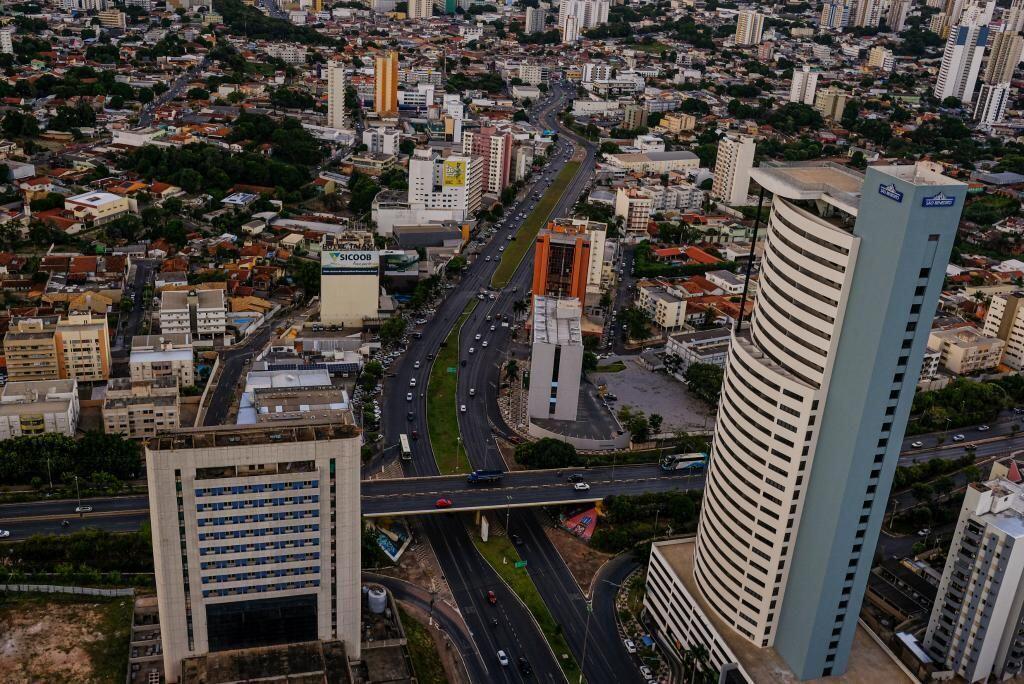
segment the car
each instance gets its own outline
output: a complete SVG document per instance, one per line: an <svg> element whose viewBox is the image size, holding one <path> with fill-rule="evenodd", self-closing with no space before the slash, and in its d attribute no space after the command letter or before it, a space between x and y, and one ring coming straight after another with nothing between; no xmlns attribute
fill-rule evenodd
<svg viewBox="0 0 1024 684"><path fill-rule="evenodd" d="M0 530L0 538L6 538L10 537L10 533L11 534L9 530Z"/></svg>
<svg viewBox="0 0 1024 684"><path fill-rule="evenodd" d="M491 325L490 327L490 331L492 332L496 331L496 327L495 325Z"/></svg>
<svg viewBox="0 0 1024 684"><path fill-rule="evenodd" d="M520 545L522 544L522 540L520 536L516 534L511 534L510 537L514 545Z"/></svg>
<svg viewBox="0 0 1024 684"><path fill-rule="evenodd" d="M475 388L471 388L469 391L469 395L472 397L473 396L475 396L476 392Z"/></svg>
<svg viewBox="0 0 1024 684"><path fill-rule="evenodd" d="M412 431L411 432L411 437L414 441L419 439L419 435L418 431L414 430Z"/></svg>
<svg viewBox="0 0 1024 684"><path fill-rule="evenodd" d="M435 508L442 509L448 508L452 506L452 500L445 497L443 497L436 500L435 504Z"/></svg>
<svg viewBox="0 0 1024 684"><path fill-rule="evenodd" d="M489 590L486 594L486 598L488 602L492 605L497 605L497 597L493 590Z"/></svg>
<svg viewBox="0 0 1024 684"><path fill-rule="evenodd" d="M499 247L499 252L504 252L505 248L506 247L503 246Z"/></svg>
<svg viewBox="0 0 1024 684"><path fill-rule="evenodd" d="M493 301L496 300L496 295L494 295L493 293L489 295L489 300Z"/></svg>
<svg viewBox="0 0 1024 684"><path fill-rule="evenodd" d="M486 256L485 259L485 261L490 262L492 259L492 257L490 256Z"/></svg>
<svg viewBox="0 0 1024 684"><path fill-rule="evenodd" d="M418 360L414 362L414 369L419 369L421 366L421 362Z"/></svg>
<svg viewBox="0 0 1024 684"><path fill-rule="evenodd" d="M465 367L467 365L467 361L464 359L460 361L460 365L461 367Z"/></svg>
<svg viewBox="0 0 1024 684"><path fill-rule="evenodd" d="M474 347L470 347L468 351L469 354L471 354L475 353L475 349Z"/></svg>
<svg viewBox="0 0 1024 684"><path fill-rule="evenodd" d="M577 491L587 491L590 489L590 485L585 482L576 482L573 488Z"/></svg>
<svg viewBox="0 0 1024 684"><path fill-rule="evenodd" d="M525 657L519 657L518 662L520 672L524 675L531 675L533 672L532 667L529 662Z"/></svg>
<svg viewBox="0 0 1024 684"><path fill-rule="evenodd" d="M488 340L487 342L486 340L481 343L482 345L482 347L486 348L488 345Z"/></svg>
<svg viewBox="0 0 1024 684"><path fill-rule="evenodd" d="M567 476L567 481L572 482L581 482L583 479L583 473L573 473Z"/></svg>
<svg viewBox="0 0 1024 684"><path fill-rule="evenodd" d="M497 655L498 661L501 666L506 667L508 666L510 662L508 657L504 650L498 650Z"/></svg>
<svg viewBox="0 0 1024 684"><path fill-rule="evenodd" d="M410 391L406 396L406 400L409 402L413 401L413 395Z"/></svg>
<svg viewBox="0 0 1024 684"><path fill-rule="evenodd" d="M912 449L913 448L921 448L925 445L920 441L916 441L911 444Z"/></svg>
<svg viewBox="0 0 1024 684"><path fill-rule="evenodd" d="M410 411L408 412L407 413L407 421L409 422L413 422L411 421L415 420L415 416L414 412Z"/></svg>
<svg viewBox="0 0 1024 684"><path fill-rule="evenodd" d="M977 427L977 431L981 432L985 432L990 430L990 426L986 425L981 425Z"/></svg>
<svg viewBox="0 0 1024 684"><path fill-rule="evenodd" d="M927 537L931 532L930 528L923 528L917 531L917 536L922 537Z"/></svg>
<svg viewBox="0 0 1024 684"><path fill-rule="evenodd" d="M1024 413L1024 408L1018 407L1014 407L1013 409L1013 413L1017 415Z"/></svg>
<svg viewBox="0 0 1024 684"><path fill-rule="evenodd" d="M465 404L461 404L460 407L460 412L462 413L466 413L466 406Z"/></svg>
<svg viewBox="0 0 1024 684"><path fill-rule="evenodd" d="M76 513L85 513L92 512L93 508L89 505L79 505L74 508Z"/></svg>
<svg viewBox="0 0 1024 684"><path fill-rule="evenodd" d="M622 641L628 653L635 654L637 650L635 643L631 639L627 638Z"/></svg>
<svg viewBox="0 0 1024 684"><path fill-rule="evenodd" d="M610 393L606 393L605 398L609 401L617 401L618 398L616 394Z"/></svg>
<svg viewBox="0 0 1024 684"><path fill-rule="evenodd" d="M411 387L416 387L416 378L410 378L409 385Z"/></svg>
<svg viewBox="0 0 1024 684"><path fill-rule="evenodd" d="M952 441L957 442L963 441L966 437L962 434L957 434L952 437Z"/></svg>
<svg viewBox="0 0 1024 684"><path fill-rule="evenodd" d="M429 353L426 357L428 360L432 360L434 359L434 355L433 353Z"/></svg>
<svg viewBox="0 0 1024 684"><path fill-rule="evenodd" d="M639 669L642 676L649 682L654 680L653 672L649 666L645 665L641 665Z"/></svg>
<svg viewBox="0 0 1024 684"><path fill-rule="evenodd" d="M474 338L476 341L480 341L482 337L483 336L479 333L477 334L476 334Z"/></svg>

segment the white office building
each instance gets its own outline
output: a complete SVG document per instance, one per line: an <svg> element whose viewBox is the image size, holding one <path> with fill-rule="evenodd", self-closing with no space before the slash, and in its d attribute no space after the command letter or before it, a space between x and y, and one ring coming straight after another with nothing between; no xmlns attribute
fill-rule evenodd
<svg viewBox="0 0 1024 684"><path fill-rule="evenodd" d="M462 219L470 216L480 208L482 166L476 158L459 155L454 155L444 158L432 150L420 148L415 151L409 165L409 177L408 200L410 204L422 204L427 210L442 210L451 212L456 219Z"/></svg>
<svg viewBox="0 0 1024 684"><path fill-rule="evenodd" d="M433 14L433 4L432 0L409 0L408 5L408 18L413 20L420 19L429 19Z"/></svg>
<svg viewBox="0 0 1024 684"><path fill-rule="evenodd" d="M973 114L973 119L983 125L992 125L1000 123L1003 119L1010 100L1010 82L995 84L982 84Z"/></svg>
<svg viewBox="0 0 1024 684"><path fill-rule="evenodd" d="M360 433L350 419L346 422L287 420L255 427L231 426L176 430L149 439L145 449L155 573L165 671L169 681L179 681L182 658L258 646L324 640L343 640L348 658L360 657L360 564L361 540L360 489Z"/></svg>
<svg viewBox="0 0 1024 684"><path fill-rule="evenodd" d="M395 155L399 153L400 134L398 130L391 128L369 128L363 131L362 143L367 146L367 151L372 154Z"/></svg>
<svg viewBox="0 0 1024 684"><path fill-rule="evenodd" d="M609 0L563 0L559 6L558 27L562 34L562 43L571 43L578 40L583 31L607 23L610 4Z"/></svg>
<svg viewBox="0 0 1024 684"><path fill-rule="evenodd" d="M345 102L346 82L344 64L336 61L330 61L326 68L327 80L328 110L326 124L327 128L342 129L347 128L347 120L345 108Z"/></svg>
<svg viewBox="0 0 1024 684"><path fill-rule="evenodd" d="M983 329L983 334L988 337L1001 339L1005 342L1001 363L1017 371L1024 370L1024 291L993 295L990 302Z"/></svg>
<svg viewBox="0 0 1024 684"><path fill-rule="evenodd" d="M1024 486L1008 479L999 478L982 483L971 483L967 487L924 641L925 650L941 664L939 670L951 670L968 682L1002 681L1024 675Z"/></svg>
<svg viewBox="0 0 1024 684"><path fill-rule="evenodd" d="M719 142L711 194L712 197L733 206L746 204L750 179L750 175L754 160L755 144L753 137L742 136L738 138L728 137L722 138Z"/></svg>
<svg viewBox="0 0 1024 684"><path fill-rule="evenodd" d="M762 39L764 23L764 15L754 10L741 10L737 16L737 22L735 34L735 44L742 46L756 45L760 43Z"/></svg>
<svg viewBox="0 0 1024 684"><path fill-rule="evenodd" d="M790 91L789 102L796 103L800 103L813 106L814 104L818 78L819 74L808 65L805 65L798 69L794 68L793 73Z"/></svg>
<svg viewBox="0 0 1024 684"><path fill-rule="evenodd" d="M963 23L952 28L946 43L934 92L936 98L943 100L948 97L954 97L964 102L972 101L989 33L988 25L982 23L970 13L965 13Z"/></svg>
<svg viewBox="0 0 1024 684"><path fill-rule="evenodd" d="M80 412L77 381L73 379L8 382L0 393L0 440L51 433L74 437Z"/></svg>
<svg viewBox="0 0 1024 684"><path fill-rule="evenodd" d="M534 7L527 7L525 15L524 32L528 34L539 33L544 31L546 16L546 12L542 9Z"/></svg>
<svg viewBox="0 0 1024 684"><path fill-rule="evenodd" d="M942 175L937 164L868 167L866 176L828 161L792 164L772 163L753 169L752 179L772 196L757 294L750 320L735 329L727 360L693 562L693 576L707 610L764 658L779 655L798 680L834 676L846 672L860 606L915 390L922 358L968 186Z"/></svg>
<svg viewBox="0 0 1024 684"><path fill-rule="evenodd" d="M533 302L533 336L530 369L530 385L528 395L528 412L531 419L550 419L572 421L576 420L578 406L584 348L581 328L582 306L578 299L535 296Z"/></svg>
<svg viewBox="0 0 1024 684"><path fill-rule="evenodd" d="M188 291L178 290L166 290L161 293L161 306L159 316L162 335L191 335L192 339L210 340L217 336L223 336L227 329L227 314L225 300L225 291L221 289L196 289Z"/></svg>
<svg viewBox="0 0 1024 684"><path fill-rule="evenodd" d="M194 351L190 333L133 336L129 360L130 376L133 381L151 380L166 377L175 377L180 387L194 386L196 381Z"/></svg>

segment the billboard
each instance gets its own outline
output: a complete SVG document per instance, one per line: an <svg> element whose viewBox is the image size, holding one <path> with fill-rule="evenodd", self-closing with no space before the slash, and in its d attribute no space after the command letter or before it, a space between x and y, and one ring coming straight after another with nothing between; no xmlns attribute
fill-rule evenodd
<svg viewBox="0 0 1024 684"><path fill-rule="evenodd" d="M379 253L375 251L322 251L321 256L321 269L322 275L377 275L379 271Z"/></svg>
<svg viewBox="0 0 1024 684"><path fill-rule="evenodd" d="M466 161L461 161L445 160L443 163L443 187L463 187L466 183Z"/></svg>

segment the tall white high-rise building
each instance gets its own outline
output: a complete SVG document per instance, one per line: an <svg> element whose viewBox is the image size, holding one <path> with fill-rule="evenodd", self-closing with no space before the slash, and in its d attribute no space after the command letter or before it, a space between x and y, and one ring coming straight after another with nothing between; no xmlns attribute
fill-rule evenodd
<svg viewBox="0 0 1024 684"><path fill-rule="evenodd" d="M840 31L849 25L852 9L852 0L826 0L822 8L819 20L819 28L823 31Z"/></svg>
<svg viewBox="0 0 1024 684"><path fill-rule="evenodd" d="M790 92L789 101L793 103L801 103L809 105L814 105L818 76L818 72L813 70L810 66L805 65L798 69L794 67Z"/></svg>
<svg viewBox="0 0 1024 684"><path fill-rule="evenodd" d="M346 81L345 77L344 64L336 61L330 61L326 67L327 77L328 111L326 124L328 128L343 129L347 127L347 118L345 108Z"/></svg>
<svg viewBox="0 0 1024 684"><path fill-rule="evenodd" d="M408 13L407 15L409 19L429 19L433 14L433 4L432 0L408 0Z"/></svg>
<svg viewBox="0 0 1024 684"><path fill-rule="evenodd" d="M980 124L991 125L999 123L1003 120L1010 99L1010 83L989 84L985 83L981 86L973 114L973 119Z"/></svg>
<svg viewBox="0 0 1024 684"><path fill-rule="evenodd" d="M759 44L762 38L764 23L764 15L752 10L741 10L737 16L737 22L735 34L735 43L742 46Z"/></svg>
<svg viewBox="0 0 1024 684"><path fill-rule="evenodd" d="M533 7L527 7L525 15L524 32L528 34L539 33L544 31L546 16L546 12L541 9Z"/></svg>
<svg viewBox="0 0 1024 684"><path fill-rule="evenodd" d="M718 146L711 196L730 205L742 205L746 203L751 171L754 162L755 142L751 136L742 136L738 138L725 137L721 139Z"/></svg>
<svg viewBox="0 0 1024 684"><path fill-rule="evenodd" d="M886 24L890 32L899 33L903 32L906 26L906 22L912 4L912 0L893 0L889 6L886 16Z"/></svg>
<svg viewBox="0 0 1024 684"><path fill-rule="evenodd" d="M925 649L940 665L940 669L951 670L968 682L1002 681L1024 675L1024 486L1005 477L984 482L968 484L924 640Z"/></svg>
<svg viewBox="0 0 1024 684"><path fill-rule="evenodd" d="M1001 363L1017 371L1024 370L1024 290L993 295L989 303L983 330L984 336L1001 339L1005 342Z"/></svg>
<svg viewBox="0 0 1024 684"><path fill-rule="evenodd" d="M563 0L559 6L558 27L562 34L562 43L576 42L585 29L593 28L607 23L610 4L609 0Z"/></svg>
<svg viewBox="0 0 1024 684"><path fill-rule="evenodd" d="M269 645L325 640L342 640L349 658L360 657L360 565L361 543L360 476L360 432L349 417L343 424L333 417L330 422L285 420L257 426L230 426L177 430L149 439L145 451L156 585L161 629L164 666L168 681L180 681L182 658L223 651Z"/></svg>
<svg viewBox="0 0 1024 684"><path fill-rule="evenodd" d="M989 34L989 27L971 18L965 13L964 17L965 21L951 29L945 47L934 92L939 101L951 96L965 102L970 102L973 98L974 91Z"/></svg>
<svg viewBox="0 0 1024 684"><path fill-rule="evenodd" d="M465 116L465 106L458 94L445 94L443 97L443 106L446 116L449 117L452 123L452 141L456 143L461 143L463 133L462 129Z"/></svg>
<svg viewBox="0 0 1024 684"><path fill-rule="evenodd" d="M429 149L417 149L409 162L408 203L420 204L427 210L450 210L460 220L467 217L480 208L482 165L478 158L461 155L443 158Z"/></svg>
<svg viewBox="0 0 1024 684"><path fill-rule="evenodd" d="M1015 34L1024 31L1024 0L1012 0L1010 7L1003 13L1003 31Z"/></svg>
<svg viewBox="0 0 1024 684"><path fill-rule="evenodd" d="M881 21L884 3L883 0L857 0L856 4L854 8L851 22L853 26L862 27L877 27Z"/></svg>
<svg viewBox="0 0 1024 684"><path fill-rule="evenodd" d="M735 326L728 355L696 541L693 571L702 610L726 624L725 631L757 648L774 649L799 680L844 674L919 372L929 330L968 187L941 174L937 164L868 167L866 175L826 162L764 164L752 171L752 179L772 196L756 297L749 323Z"/></svg>

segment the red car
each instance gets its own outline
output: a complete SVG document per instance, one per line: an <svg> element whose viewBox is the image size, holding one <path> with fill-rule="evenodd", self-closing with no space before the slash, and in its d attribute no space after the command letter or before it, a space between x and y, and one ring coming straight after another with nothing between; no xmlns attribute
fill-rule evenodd
<svg viewBox="0 0 1024 684"><path fill-rule="evenodd" d="M448 508L452 506L452 501L448 498L439 498L435 503L435 507L441 509Z"/></svg>
<svg viewBox="0 0 1024 684"><path fill-rule="evenodd" d="M486 595L488 602L492 605L496 605L497 601L496 594L492 591L488 591Z"/></svg>

